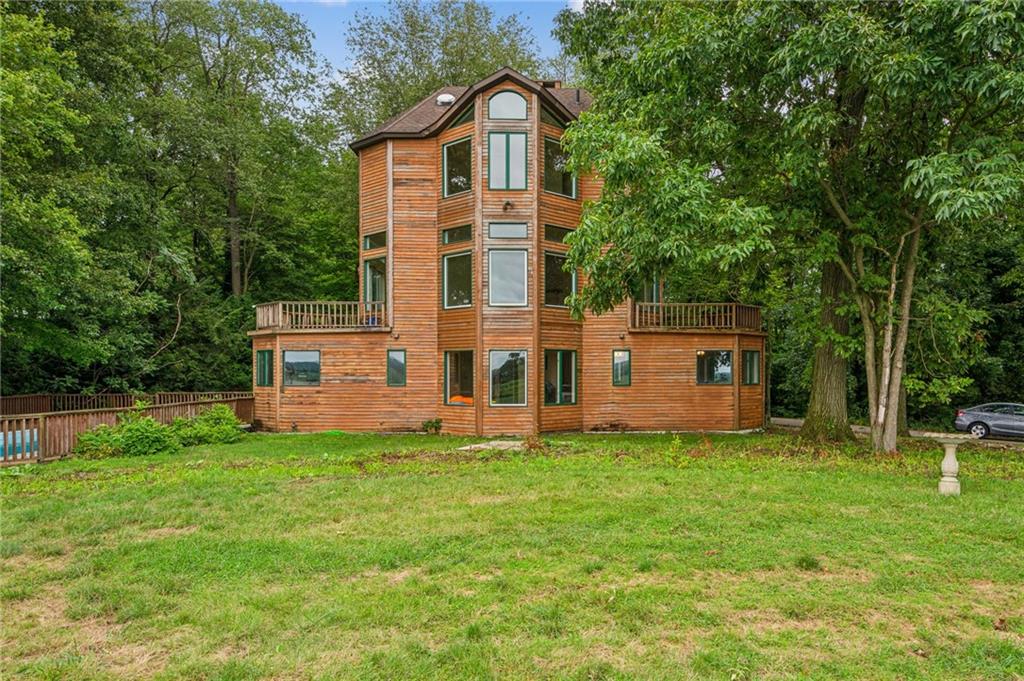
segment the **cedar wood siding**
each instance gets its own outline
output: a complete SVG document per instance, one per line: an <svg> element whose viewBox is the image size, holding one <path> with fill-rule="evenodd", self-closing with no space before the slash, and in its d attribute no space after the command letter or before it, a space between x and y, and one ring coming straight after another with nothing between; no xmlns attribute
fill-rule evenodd
<svg viewBox="0 0 1024 681"><path fill-rule="evenodd" d="M257 428L314 431L330 429L376 431L419 429L423 421L440 416L444 432L491 435L589 429L684 430L749 428L764 425L764 338L758 334L631 331L626 303L599 317L588 313L583 323L573 320L565 307L544 305L544 252L565 253L568 246L544 241L544 225L576 228L584 201L600 198L600 178L580 177L575 200L543 190L544 138L561 136L563 130L539 121L539 97L514 83L506 82L476 95L474 120L424 139L387 139L359 150L359 298L364 297L364 260L383 255L388 258L388 328L382 331L260 332L253 334L253 367ZM488 181L488 132L527 132L527 189L491 190ZM527 250L527 306L499 307L488 305L488 252L493 249ZM523 406L490 406L489 350L525 350L527 354L527 404ZM576 404L544 405L544 350L574 350L577 354ZM473 350L475 368L475 404L471 407L444 405L444 351ZM472 251L473 287L471 307L445 310L442 303L442 256ZM472 191L444 198L442 187L442 145L466 137L473 138ZM283 387L282 349L321 350L321 386ZM734 351L734 385L696 386L696 351L728 348ZM487 115L488 97L502 90L516 90L527 99L528 116L526 121L490 120ZM611 353L616 347L632 350L632 384L626 388L611 386ZM406 350L407 381L404 387L386 386L387 348ZM274 386L255 387L255 350L274 349ZM742 386L742 349L761 350L762 385ZM527 239L491 239L487 229L490 222L527 222ZM440 230L470 224L473 230L472 241L441 245ZM387 247L363 252L361 237L384 230L388 232Z"/></svg>

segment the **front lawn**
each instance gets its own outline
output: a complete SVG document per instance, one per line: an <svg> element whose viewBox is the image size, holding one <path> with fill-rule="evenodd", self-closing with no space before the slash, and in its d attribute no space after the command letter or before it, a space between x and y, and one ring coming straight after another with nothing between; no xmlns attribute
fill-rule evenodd
<svg viewBox="0 0 1024 681"><path fill-rule="evenodd" d="M836 450L801 447L792 436L565 435L545 438L543 447L525 452L459 452L455 448L471 440L440 436L249 435L239 444L192 448L176 456L31 465L2 472L3 678L407 679L462 678L935 678L1011 679L1024 677L1024 451L961 447L962 498L937 496L939 446L911 442L902 457L872 457L857 446Z"/></svg>

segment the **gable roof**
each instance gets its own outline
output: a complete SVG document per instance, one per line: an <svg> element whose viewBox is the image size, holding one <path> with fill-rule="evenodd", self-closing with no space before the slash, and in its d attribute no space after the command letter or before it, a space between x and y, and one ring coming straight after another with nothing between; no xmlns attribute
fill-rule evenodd
<svg viewBox="0 0 1024 681"><path fill-rule="evenodd" d="M388 138L424 138L432 136L445 128L448 123L454 120L474 101L476 94L506 80L512 81L526 89L537 94L545 105L564 120L571 121L590 106L592 98L587 91L577 88L561 88L547 87L506 66L471 86L447 86L437 90L406 111L391 118L372 132L352 142L349 146L354 152ZM436 101L441 94L452 94L456 99L453 104L446 106L438 105Z"/></svg>

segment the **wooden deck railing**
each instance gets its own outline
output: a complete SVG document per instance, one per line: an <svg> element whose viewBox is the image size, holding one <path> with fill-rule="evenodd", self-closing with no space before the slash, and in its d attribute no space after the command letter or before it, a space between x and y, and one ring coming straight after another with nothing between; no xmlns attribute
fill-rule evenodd
<svg viewBox="0 0 1024 681"><path fill-rule="evenodd" d="M759 307L734 303L653 303L635 302L633 305L631 326L636 329L653 329L676 330L707 329L762 331L761 311Z"/></svg>
<svg viewBox="0 0 1024 681"><path fill-rule="evenodd" d="M106 408L86 410L43 413L0 417L0 466L60 458L71 453L76 445L80 434L101 424L114 425L118 416L126 408ZM226 404L232 408L237 418L244 423L251 423L253 415L253 397L247 393L230 393L237 396L170 403L146 407L142 413L151 416L161 423L169 423L180 417L191 418L217 404Z"/></svg>
<svg viewBox="0 0 1024 681"><path fill-rule="evenodd" d="M251 393L244 391L210 391L206 392L113 393L101 393L93 395L53 393L42 394L8 395L0 397L0 416L6 417L15 415L67 411L78 411L92 409L123 408L133 407L138 400L153 405L161 405L215 399L242 397L249 397Z"/></svg>
<svg viewBox="0 0 1024 681"><path fill-rule="evenodd" d="M383 328L387 326L386 305L382 302L330 301L283 301L256 305L256 330L270 329L287 330L326 330Z"/></svg>

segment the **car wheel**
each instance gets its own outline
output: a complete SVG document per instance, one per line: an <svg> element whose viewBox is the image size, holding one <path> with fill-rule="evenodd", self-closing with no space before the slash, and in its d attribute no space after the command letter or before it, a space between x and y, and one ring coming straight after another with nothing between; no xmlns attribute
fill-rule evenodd
<svg viewBox="0 0 1024 681"><path fill-rule="evenodd" d="M988 436L990 432L989 426L982 422L973 422L968 428L968 432L969 432L976 437L980 438L984 438Z"/></svg>

